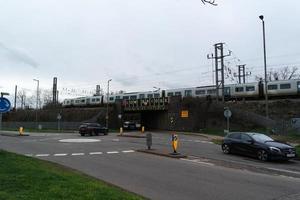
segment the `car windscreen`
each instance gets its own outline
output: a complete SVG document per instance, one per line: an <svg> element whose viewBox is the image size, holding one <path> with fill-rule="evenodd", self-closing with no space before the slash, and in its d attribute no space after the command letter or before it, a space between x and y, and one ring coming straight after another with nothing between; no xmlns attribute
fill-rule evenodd
<svg viewBox="0 0 300 200"><path fill-rule="evenodd" d="M274 141L273 139L266 135L262 134L255 134L251 135L255 141L261 142Z"/></svg>

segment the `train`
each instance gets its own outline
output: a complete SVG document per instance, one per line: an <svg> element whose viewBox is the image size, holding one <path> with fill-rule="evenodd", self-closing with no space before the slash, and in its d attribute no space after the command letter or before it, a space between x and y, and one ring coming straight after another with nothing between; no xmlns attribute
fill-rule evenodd
<svg viewBox="0 0 300 200"><path fill-rule="evenodd" d="M132 92L128 93L124 92L115 94L110 94L108 99L108 103L115 103L116 101L131 100L151 98L155 98L177 96L186 97L209 98L217 98L217 90L215 85L211 85L209 86L205 86L185 88L171 89L151 91L141 92ZM224 85L224 96L226 100L253 99L260 99L264 98L266 93L265 86L263 81L257 81L259 82L236 84L230 84ZM269 98L285 98L289 97L292 98L296 97L300 97L300 79L293 79L289 80L283 80L269 81L267 84L267 92ZM66 99L65 99L62 104L63 107L73 107L94 106L98 106L107 103L107 96L102 95L98 96L83 97ZM218 88L219 97L222 96L223 89Z"/></svg>

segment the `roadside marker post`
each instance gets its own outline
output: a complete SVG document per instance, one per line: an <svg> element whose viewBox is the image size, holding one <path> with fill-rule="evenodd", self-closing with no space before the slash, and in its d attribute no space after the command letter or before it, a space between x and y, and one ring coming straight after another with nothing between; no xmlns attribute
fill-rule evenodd
<svg viewBox="0 0 300 200"><path fill-rule="evenodd" d="M124 128L120 127L120 132L121 136L123 133L123 129Z"/></svg>
<svg viewBox="0 0 300 200"><path fill-rule="evenodd" d="M19 135L22 136L24 132L24 128L23 127L19 127Z"/></svg>
<svg viewBox="0 0 300 200"><path fill-rule="evenodd" d="M145 128L146 127L142 126L141 132L144 133L145 129Z"/></svg>
<svg viewBox="0 0 300 200"><path fill-rule="evenodd" d="M178 135L174 134L172 134L172 143L173 153L171 154L179 154L177 153L178 143Z"/></svg>

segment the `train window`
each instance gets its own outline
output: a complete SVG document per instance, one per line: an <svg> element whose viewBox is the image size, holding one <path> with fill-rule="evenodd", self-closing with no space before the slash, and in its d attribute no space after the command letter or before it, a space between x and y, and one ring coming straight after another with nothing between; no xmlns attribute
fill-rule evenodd
<svg viewBox="0 0 300 200"><path fill-rule="evenodd" d="M114 97L110 97L109 100L112 101L114 100Z"/></svg>
<svg viewBox="0 0 300 200"><path fill-rule="evenodd" d="M99 102L100 100L100 98L96 98L96 102Z"/></svg>
<svg viewBox="0 0 300 200"><path fill-rule="evenodd" d="M81 103L85 103L85 102L84 98L82 101L81 99Z"/></svg>
<svg viewBox="0 0 300 200"><path fill-rule="evenodd" d="M71 103L74 103L74 100L71 100Z"/></svg>
<svg viewBox="0 0 300 200"><path fill-rule="evenodd" d="M79 100L75 100L75 103L79 103Z"/></svg>
<svg viewBox="0 0 300 200"><path fill-rule="evenodd" d="M185 90L185 96L192 96L192 90Z"/></svg>
<svg viewBox="0 0 300 200"><path fill-rule="evenodd" d="M169 97L174 95L173 92L168 92L167 95Z"/></svg>
<svg viewBox="0 0 300 200"><path fill-rule="evenodd" d="M255 86L246 86L246 91L255 91Z"/></svg>
<svg viewBox="0 0 300 200"><path fill-rule="evenodd" d="M141 99L145 98L145 94L139 94L139 99Z"/></svg>
<svg viewBox="0 0 300 200"><path fill-rule="evenodd" d="M278 86L276 85L268 85L268 90L277 90L278 88Z"/></svg>
<svg viewBox="0 0 300 200"><path fill-rule="evenodd" d="M130 95L130 100L134 100L137 99L137 96L135 95L131 96Z"/></svg>
<svg viewBox="0 0 300 200"><path fill-rule="evenodd" d="M280 84L280 89L290 89L291 88L291 84Z"/></svg>
<svg viewBox="0 0 300 200"><path fill-rule="evenodd" d="M114 99L118 100L122 98L120 96L115 96L117 97Z"/></svg>
<svg viewBox="0 0 300 200"><path fill-rule="evenodd" d="M159 98L160 96L160 94L159 93L155 93L154 96L154 98Z"/></svg>
<svg viewBox="0 0 300 200"><path fill-rule="evenodd" d="M181 96L182 95L181 92L175 92L175 96Z"/></svg>
<svg viewBox="0 0 300 200"><path fill-rule="evenodd" d="M195 93L197 95L204 95L205 94L205 90L196 90Z"/></svg>
<svg viewBox="0 0 300 200"><path fill-rule="evenodd" d="M129 98L129 96L124 96L123 98L124 100L128 100Z"/></svg>
<svg viewBox="0 0 300 200"><path fill-rule="evenodd" d="M216 89L209 89L208 91L207 89L207 94L216 94Z"/></svg>
<svg viewBox="0 0 300 200"><path fill-rule="evenodd" d="M147 98L153 98L153 94L149 94L148 93Z"/></svg>
<svg viewBox="0 0 300 200"><path fill-rule="evenodd" d="M97 100L93 98L92 101L93 102L95 102Z"/></svg>
<svg viewBox="0 0 300 200"><path fill-rule="evenodd" d="M242 87L236 87L235 90L237 92L243 92L244 90L244 88Z"/></svg>

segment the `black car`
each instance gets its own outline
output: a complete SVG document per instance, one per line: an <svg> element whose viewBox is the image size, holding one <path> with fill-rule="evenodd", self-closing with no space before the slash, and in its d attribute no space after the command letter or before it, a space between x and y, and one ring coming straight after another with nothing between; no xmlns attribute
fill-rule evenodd
<svg viewBox="0 0 300 200"><path fill-rule="evenodd" d="M79 130L80 135L82 136L86 135L86 134L91 136L94 135L99 135L99 133L101 133L105 135L109 134L108 133L108 129L105 127L104 127L97 123L84 123L80 125Z"/></svg>
<svg viewBox="0 0 300 200"><path fill-rule="evenodd" d="M123 124L124 131L125 130L136 130L140 128L142 126L140 124L134 121L125 121Z"/></svg>
<svg viewBox="0 0 300 200"><path fill-rule="evenodd" d="M234 153L250 156L256 157L260 160L264 161L271 160L287 160L297 157L295 148L288 144L276 141L266 135L258 133L244 132L232 132L227 135L224 139L222 145L222 149L225 154Z"/></svg>

